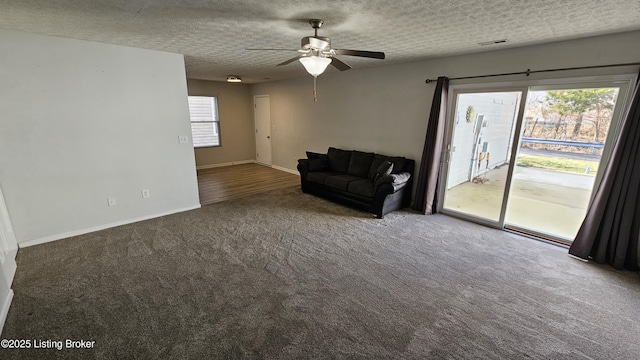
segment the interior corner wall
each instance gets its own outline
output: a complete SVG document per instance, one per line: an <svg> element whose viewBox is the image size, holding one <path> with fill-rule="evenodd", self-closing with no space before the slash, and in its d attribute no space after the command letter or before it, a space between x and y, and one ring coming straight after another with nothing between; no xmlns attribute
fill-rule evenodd
<svg viewBox="0 0 640 360"><path fill-rule="evenodd" d="M199 207L195 162L192 145L178 143L178 136L190 135L186 80L183 55L10 31L0 30L0 129L0 179L18 243L22 247L134 221ZM148 189L151 197L142 199L141 189ZM107 198L114 198L117 205L108 207Z"/></svg>
<svg viewBox="0 0 640 360"><path fill-rule="evenodd" d="M339 72L331 67L317 79L318 102L313 102L313 80L297 62L288 66L299 66L300 78L252 85L252 95L269 94L271 101L272 137L273 165L291 169L296 169L296 158L305 157L305 150L325 152L329 146L405 156L416 160L418 169L423 148L428 118L436 83L426 84L425 79L434 79L440 76L456 77L522 71L529 69L547 69L634 62L640 61L640 31L588 38L442 58L411 63L383 66ZM638 71L634 68L614 68L598 70L547 74L547 77L567 77ZM484 83L524 80L524 76L517 77L484 79ZM348 55L343 58L348 63ZM393 58L392 52L388 57Z"/></svg>
<svg viewBox="0 0 640 360"><path fill-rule="evenodd" d="M195 149L196 164L198 168L205 168L221 164L225 164L255 160L255 143L254 132L253 99L248 85L244 84L188 79L187 83L189 95L194 96L217 96L218 104L221 146Z"/></svg>

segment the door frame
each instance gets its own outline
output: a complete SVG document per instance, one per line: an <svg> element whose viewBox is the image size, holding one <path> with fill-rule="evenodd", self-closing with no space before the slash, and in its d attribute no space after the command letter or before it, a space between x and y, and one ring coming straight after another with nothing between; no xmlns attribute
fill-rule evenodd
<svg viewBox="0 0 640 360"><path fill-rule="evenodd" d="M18 247L8 211L2 191L2 187L0 185L0 276L0 333L4 326L14 294L11 288L13 279L16 271L16 263L15 259Z"/></svg>
<svg viewBox="0 0 640 360"><path fill-rule="evenodd" d="M16 264L15 259L18 249L17 242L3 194L1 185L0 188L0 262L2 273L10 288L16 269Z"/></svg>
<svg viewBox="0 0 640 360"><path fill-rule="evenodd" d="M512 159L517 149L519 136L515 136L521 131L521 121L517 121L523 116L526 105L526 97L528 93L528 87L521 84L499 83L493 84L481 84L451 85L449 88L450 97L447 106L446 124L442 151L443 157L442 169L439 180L440 184L447 184L447 178L449 171L448 163L450 162L452 143L455 125L455 115L454 111L458 95L462 94L477 93L514 92L520 92L521 96L517 109L516 120L513 139L511 139L511 150L510 155ZM440 187L438 197L443 200L438 202L438 212L487 226L497 228L504 228L504 220L508 203L508 196L515 164L511 160L508 165L507 174L504 187L499 220L497 221L464 213L451 209L444 208L444 199L447 189L446 185Z"/></svg>
<svg viewBox="0 0 640 360"><path fill-rule="evenodd" d="M254 109L254 136L256 152L256 163L268 166L272 166L272 155L271 132L270 101L270 96L267 94L263 95L253 95ZM267 98L269 105L269 112L267 113L266 128L268 129L267 140L269 155L268 158L268 162L263 161L259 161L259 149L262 147L258 145L261 138L258 135L257 98Z"/></svg>

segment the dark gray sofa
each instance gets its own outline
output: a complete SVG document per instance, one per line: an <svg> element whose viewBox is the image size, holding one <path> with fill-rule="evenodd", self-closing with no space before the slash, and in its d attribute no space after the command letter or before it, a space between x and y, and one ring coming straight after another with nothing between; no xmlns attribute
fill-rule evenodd
<svg viewBox="0 0 640 360"><path fill-rule="evenodd" d="M308 159L299 159L297 168L300 173L302 191L353 207L374 214L379 218L390 212L409 206L411 199L412 184L415 161L401 157L395 157L353 150L345 150L329 147L327 154L307 152Z"/></svg>

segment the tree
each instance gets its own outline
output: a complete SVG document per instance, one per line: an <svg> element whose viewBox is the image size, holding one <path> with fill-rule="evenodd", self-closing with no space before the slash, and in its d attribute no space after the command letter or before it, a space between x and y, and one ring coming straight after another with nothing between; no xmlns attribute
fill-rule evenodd
<svg viewBox="0 0 640 360"><path fill-rule="evenodd" d="M596 109L600 114L603 110L612 109L617 95L617 89L609 88L598 88L596 89L586 89L570 90L548 91L546 101L555 112L560 116L560 120L566 116L575 116L575 122L571 137L571 139L576 139L580 132L585 113ZM599 121L596 116L596 139L599 135Z"/></svg>
<svg viewBox="0 0 640 360"><path fill-rule="evenodd" d="M539 112L542 118L543 119L547 119L547 115L548 111L545 101L546 101L546 91L532 91L528 93L527 102L527 126L534 117L534 111ZM535 119L531 125L528 137L534 137L535 131L537 126L540 119L540 116L535 116ZM526 137L526 128L524 133Z"/></svg>

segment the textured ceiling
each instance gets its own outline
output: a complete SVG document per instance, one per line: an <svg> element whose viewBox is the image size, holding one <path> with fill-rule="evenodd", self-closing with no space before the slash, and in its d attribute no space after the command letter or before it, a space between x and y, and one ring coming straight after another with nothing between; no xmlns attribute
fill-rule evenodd
<svg viewBox="0 0 640 360"><path fill-rule="evenodd" d="M325 23L319 34L331 38L333 48L381 51L386 53L386 61L345 56L339 58L357 69L456 54L468 53L640 29L640 0L434 0L430 1L326 0L313 1L285 0L264 1L192 0L0 0L0 28L10 29L184 54L188 78L224 80L227 75L239 75L248 83L303 76L307 73L298 62L279 67L274 65L297 55L296 51L248 51L247 48L283 48L295 50L300 46L300 38L314 34L307 21L311 18L322 18ZM479 47L478 42L507 39L506 43ZM331 67L326 71L338 71Z"/></svg>

